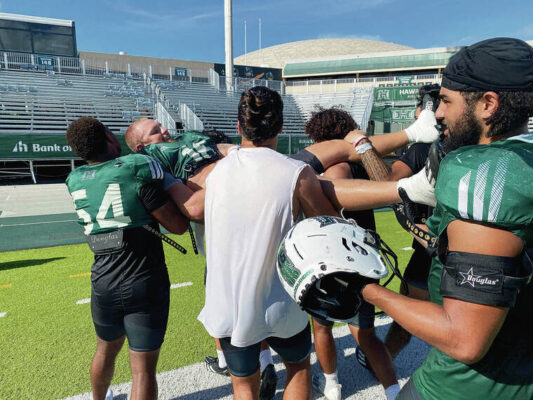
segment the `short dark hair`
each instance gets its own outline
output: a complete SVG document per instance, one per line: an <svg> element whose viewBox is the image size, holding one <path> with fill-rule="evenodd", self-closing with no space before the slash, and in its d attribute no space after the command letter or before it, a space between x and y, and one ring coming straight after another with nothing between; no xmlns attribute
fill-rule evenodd
<svg viewBox="0 0 533 400"><path fill-rule="evenodd" d="M499 105L496 111L486 123L490 128L487 137L494 137L503 136L514 130L518 129L522 126L527 123L529 117L533 116L533 92L517 91L502 91L497 93L499 97ZM468 106L471 107L481 99L486 91L478 91L474 92L461 92Z"/></svg>
<svg viewBox="0 0 533 400"><path fill-rule="evenodd" d="M283 102L279 93L266 87L256 86L243 92L238 107L238 118L242 131L244 137L256 144L260 143L278 135L283 125Z"/></svg>
<svg viewBox="0 0 533 400"><path fill-rule="evenodd" d="M318 107L317 111L313 112L310 119L305 123L305 133L315 142L321 142L327 140L338 139L342 139L351 131L360 127L358 125L354 120L349 113L342 109L333 107L328 109Z"/></svg>
<svg viewBox="0 0 533 400"><path fill-rule="evenodd" d="M75 154L85 160L92 160L107 152L107 148L106 135L107 129L101 122L94 118L90 117L83 117L74 121L68 126L66 136L67 142L72 148Z"/></svg>

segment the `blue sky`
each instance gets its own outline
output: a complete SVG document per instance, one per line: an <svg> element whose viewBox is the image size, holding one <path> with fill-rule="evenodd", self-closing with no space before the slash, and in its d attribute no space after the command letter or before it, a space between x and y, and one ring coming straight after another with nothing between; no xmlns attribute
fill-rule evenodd
<svg viewBox="0 0 533 400"><path fill-rule="evenodd" d="M252 51L259 49L258 30L258 19L262 18L262 47L300 40L324 38L359 38L392 42L418 48L467 45L489 37L510 36L533 41L533 0L446 0L428 0L424 1L404 0L264 0L260 2L233 0L234 57L244 54L244 21L247 20L247 50ZM224 0L154 0L150 1L132 0L0 0L0 11L4 12L64 19L71 19L76 22L78 50L113 53L125 50L127 54L224 63Z"/></svg>

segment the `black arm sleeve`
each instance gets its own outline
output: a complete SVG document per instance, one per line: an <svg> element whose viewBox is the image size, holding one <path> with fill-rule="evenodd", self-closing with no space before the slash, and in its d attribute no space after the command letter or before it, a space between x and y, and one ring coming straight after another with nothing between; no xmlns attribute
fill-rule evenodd
<svg viewBox="0 0 533 400"><path fill-rule="evenodd" d="M399 160L406 164L412 171L414 175L421 170L424 166L428 155L431 144L423 143L415 143L409 147L409 148Z"/></svg>
<svg viewBox="0 0 533 400"><path fill-rule="evenodd" d="M139 193L139 197L145 209L150 213L151 213L161 207L169 201L168 195L163 189L163 181L157 181L146 184L141 187Z"/></svg>
<svg viewBox="0 0 533 400"><path fill-rule="evenodd" d="M444 263L441 282L441 296L453 298L479 304L504 307L514 307L520 289L531 279L531 263L525 253L515 258L460 252L449 252L441 259Z"/></svg>
<svg viewBox="0 0 533 400"><path fill-rule="evenodd" d="M320 174L324 172L324 168L320 160L312 153L304 149L290 156L291 158L302 161L306 163L312 167L314 169L315 173Z"/></svg>

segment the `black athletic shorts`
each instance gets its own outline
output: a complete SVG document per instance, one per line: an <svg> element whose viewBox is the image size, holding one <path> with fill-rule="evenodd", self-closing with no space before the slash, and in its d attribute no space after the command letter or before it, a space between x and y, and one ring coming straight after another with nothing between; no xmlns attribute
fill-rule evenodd
<svg viewBox="0 0 533 400"><path fill-rule="evenodd" d="M239 377L245 377L253 375L260 367L259 359L261 342L245 347L236 347L231 344L231 337L220 338L220 343L226 360L229 372L233 375ZM290 363L297 363L305 360L309 355L311 351L311 335L310 326L308 323L305 328L294 336L288 338L270 337L265 339L268 344L273 350L277 352L284 361Z"/></svg>
<svg viewBox="0 0 533 400"><path fill-rule="evenodd" d="M352 321L348 322L348 324L361 329L369 329L374 327L375 313L375 307L371 304L363 300L358 313ZM327 320L315 317L312 318L321 325L326 326L333 326L334 322Z"/></svg>
<svg viewBox="0 0 533 400"><path fill-rule="evenodd" d="M404 278L409 285L428 291L428 285L427 283L432 260L422 245L414 238L412 246L414 248L414 252L411 257L409 262L404 272Z"/></svg>
<svg viewBox="0 0 533 400"><path fill-rule="evenodd" d="M91 311L96 333L99 338L106 341L113 341L124 335L128 338L129 348L134 351L145 352L159 349L163 342L166 331L169 310L170 284L166 268L161 268L161 270L131 282L120 282L111 289L107 288L101 288L93 284L91 295Z"/></svg>

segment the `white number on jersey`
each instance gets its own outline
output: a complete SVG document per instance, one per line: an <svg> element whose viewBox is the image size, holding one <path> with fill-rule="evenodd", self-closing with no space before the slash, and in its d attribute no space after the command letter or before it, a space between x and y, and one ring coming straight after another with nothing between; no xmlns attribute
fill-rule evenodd
<svg viewBox="0 0 533 400"><path fill-rule="evenodd" d="M120 228L128 225L131 221L130 217L124 215L124 212L119 184L114 183L108 185L97 214L96 220L101 228ZM86 223L85 228L85 234L87 235L91 234L94 225L91 221L91 218L89 213L82 209L76 209L78 216ZM74 201L86 198L86 190L82 189L71 193ZM110 208L112 209L112 216L105 218Z"/></svg>

